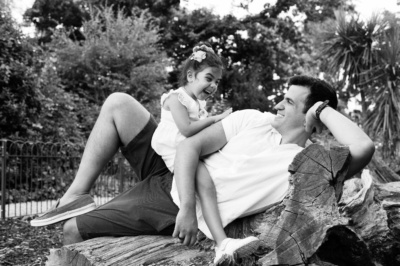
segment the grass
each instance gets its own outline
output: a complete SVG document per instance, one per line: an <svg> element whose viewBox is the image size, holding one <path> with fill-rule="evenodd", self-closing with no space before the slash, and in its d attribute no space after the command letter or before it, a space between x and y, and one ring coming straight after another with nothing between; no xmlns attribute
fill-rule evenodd
<svg viewBox="0 0 400 266"><path fill-rule="evenodd" d="M30 227L29 221L36 216L25 216L18 218L11 218L4 220L0 220L0 265L7 266L34 266L45 265L48 256L51 248L60 248L62 245L62 223L41 227Z"/></svg>

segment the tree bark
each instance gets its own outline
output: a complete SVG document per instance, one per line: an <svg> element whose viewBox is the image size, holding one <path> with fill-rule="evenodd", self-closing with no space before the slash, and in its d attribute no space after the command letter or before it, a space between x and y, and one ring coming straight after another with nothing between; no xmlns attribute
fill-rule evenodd
<svg viewBox="0 0 400 266"><path fill-rule="evenodd" d="M236 220L225 228L229 237L243 237L255 234L263 243L251 256L237 262L242 265L357 265L363 266L376 265L400 265L399 246L400 224L400 184L373 185L371 176L365 175L360 179L354 179L344 182L350 158L348 149L344 147L334 147L327 151L321 145L311 145L296 156L289 168L290 174L290 187L287 195L283 201L269 206L264 212ZM109 237L96 238L81 243L65 246L57 250L52 250L47 265L211 265L214 256L213 243L199 231L197 244L192 248L187 248L171 237L165 236L145 236L113 238Z"/></svg>
<svg viewBox="0 0 400 266"><path fill-rule="evenodd" d="M360 179L353 179L346 181L345 192L346 195L340 203L341 209L343 216L349 218L349 227L360 236L367 245L374 262L378 265L400 265L400 182L393 182L382 184L378 183L374 183L374 177L368 172L364 172Z"/></svg>

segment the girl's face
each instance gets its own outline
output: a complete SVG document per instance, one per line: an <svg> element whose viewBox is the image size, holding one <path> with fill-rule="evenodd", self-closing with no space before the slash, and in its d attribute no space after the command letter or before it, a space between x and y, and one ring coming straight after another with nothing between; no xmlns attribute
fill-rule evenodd
<svg viewBox="0 0 400 266"><path fill-rule="evenodd" d="M194 97L199 100L205 100L215 93L222 76L222 69L215 67L206 67L195 75L192 71L188 71L188 75L187 76L188 82L185 88L189 93L191 97Z"/></svg>

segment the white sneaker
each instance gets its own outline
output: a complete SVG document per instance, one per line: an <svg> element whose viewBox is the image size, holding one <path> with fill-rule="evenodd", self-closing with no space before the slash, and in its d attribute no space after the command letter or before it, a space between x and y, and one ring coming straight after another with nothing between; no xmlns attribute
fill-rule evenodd
<svg viewBox="0 0 400 266"><path fill-rule="evenodd" d="M237 239L227 238L223 240L219 248L215 248L216 255L214 261L214 265L217 265L222 262L226 260L232 261L237 259L235 258L242 258L247 256L255 252L262 242L258 238L251 236L244 239Z"/></svg>

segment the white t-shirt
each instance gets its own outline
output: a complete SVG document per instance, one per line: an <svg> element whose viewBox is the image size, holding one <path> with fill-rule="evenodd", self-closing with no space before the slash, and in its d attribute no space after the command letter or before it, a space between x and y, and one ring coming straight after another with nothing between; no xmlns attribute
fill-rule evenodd
<svg viewBox="0 0 400 266"><path fill-rule="evenodd" d="M275 115L254 110L245 110L235 112L221 121L228 143L220 150L204 159L204 163L216 187L218 206L222 222L224 227L237 218L245 216L262 211L269 205L282 200L286 194L289 186L288 180L289 176L288 167L295 157L303 148L295 144L288 144L280 145L281 136L271 125ZM199 228L207 237L212 238L211 234L202 215L199 201L197 201L197 215ZM173 182L171 193L173 200L179 207L179 198L175 182Z"/></svg>

